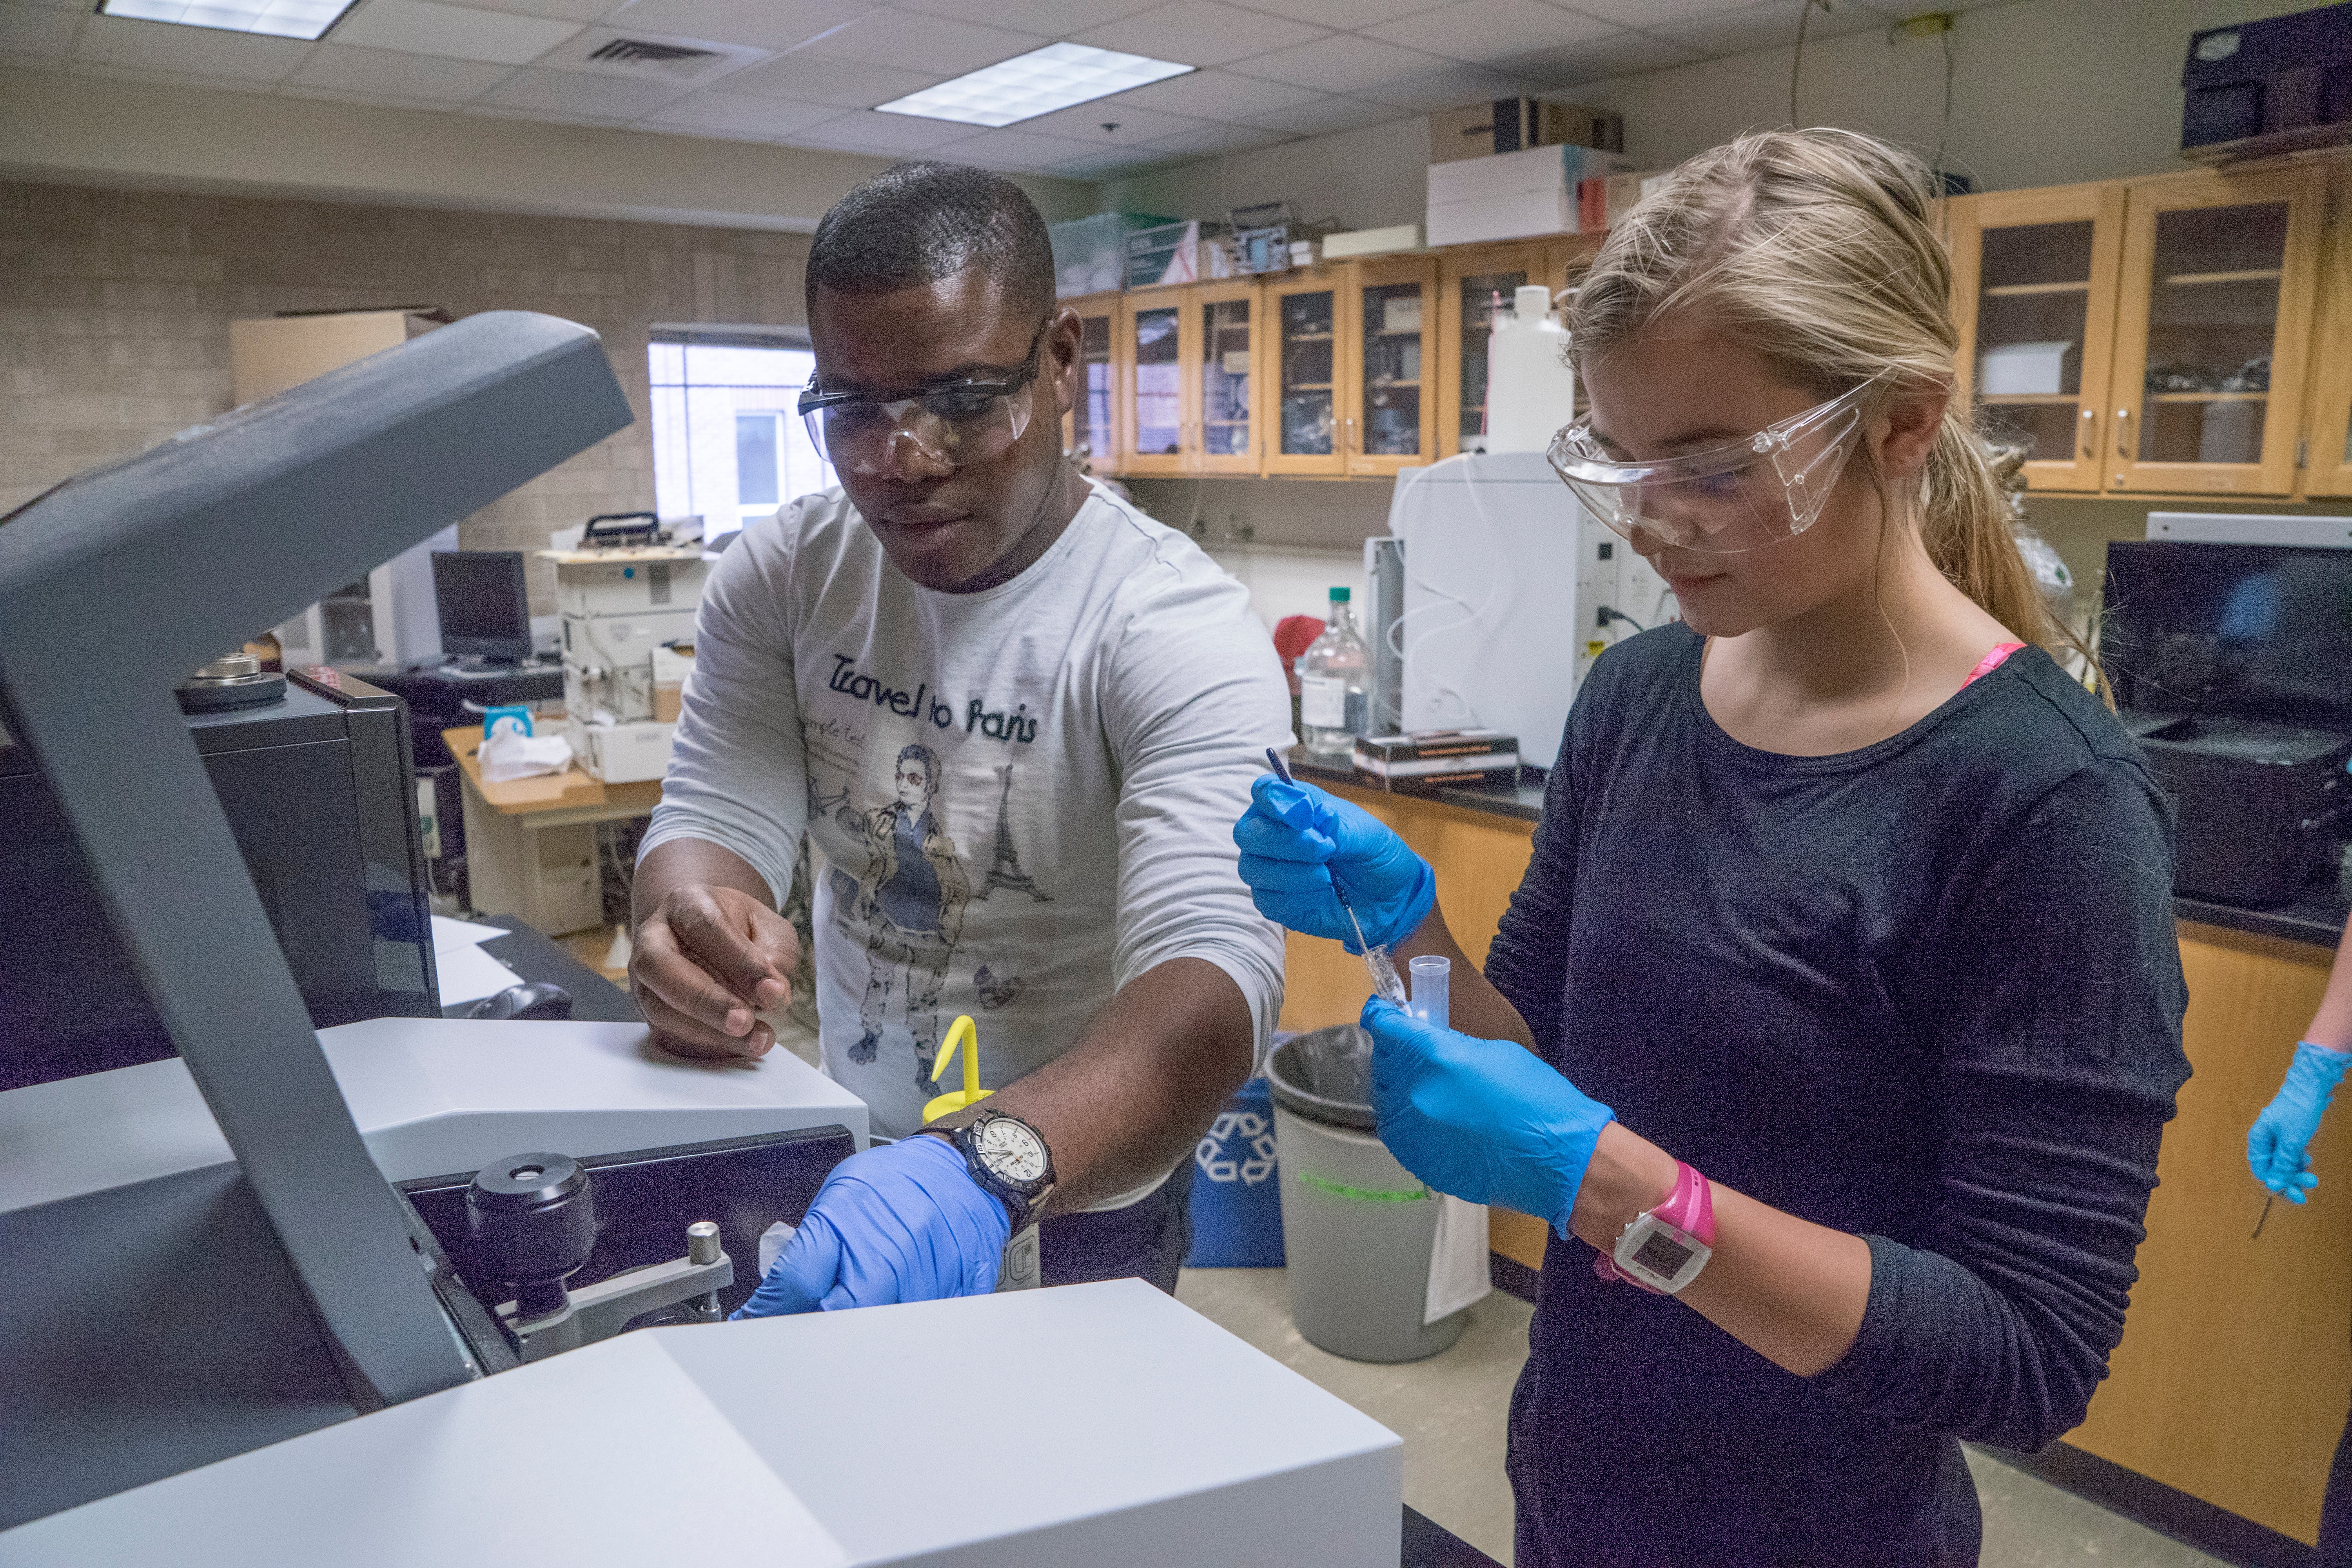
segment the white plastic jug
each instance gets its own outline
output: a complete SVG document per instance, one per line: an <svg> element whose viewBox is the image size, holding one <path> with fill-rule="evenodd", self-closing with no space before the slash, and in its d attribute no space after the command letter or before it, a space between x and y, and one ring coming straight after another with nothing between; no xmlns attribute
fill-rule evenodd
<svg viewBox="0 0 2352 1568"><path fill-rule="evenodd" d="M1496 310L1487 347L1486 452L1542 452L1555 433L1573 418L1575 378L1565 359L1570 335L1550 310L1550 291L1539 284L1517 289L1510 311Z"/></svg>

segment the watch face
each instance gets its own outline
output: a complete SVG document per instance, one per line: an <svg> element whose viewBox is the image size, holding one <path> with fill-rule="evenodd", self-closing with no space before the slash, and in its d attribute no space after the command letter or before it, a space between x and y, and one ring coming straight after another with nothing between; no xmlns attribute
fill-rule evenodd
<svg viewBox="0 0 2352 1568"><path fill-rule="evenodd" d="M1634 1252L1634 1261L1653 1273L1669 1278L1677 1273L1692 1256L1693 1249L1679 1243L1665 1229L1653 1230Z"/></svg>
<svg viewBox="0 0 2352 1568"><path fill-rule="evenodd" d="M1047 1157L1045 1145L1034 1131L1023 1123L1003 1116L982 1122L977 1130L976 1149L982 1163L993 1175L1022 1187L1042 1181L1046 1173Z"/></svg>
<svg viewBox="0 0 2352 1568"><path fill-rule="evenodd" d="M1711 1257L1712 1247L1652 1215L1643 1215L1622 1237L1612 1258L1619 1270L1665 1294L1674 1294L1696 1276Z"/></svg>

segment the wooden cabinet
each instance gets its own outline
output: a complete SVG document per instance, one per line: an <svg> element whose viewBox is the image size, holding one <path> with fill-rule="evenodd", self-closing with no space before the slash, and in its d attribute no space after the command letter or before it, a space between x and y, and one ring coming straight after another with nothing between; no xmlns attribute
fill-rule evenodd
<svg viewBox="0 0 2352 1568"><path fill-rule="evenodd" d="M1346 372L1340 416L1347 472L1351 477L1391 476L1406 466L1424 465L1435 459L1437 440L1434 356L1423 351L1435 341L1436 258L1414 255L1351 264L1346 275L1346 314L1340 324L1340 345Z"/></svg>
<svg viewBox="0 0 2352 1568"><path fill-rule="evenodd" d="M1547 274L1544 242L1530 241L1513 244L1450 247L1440 256L1436 316L1437 457L1482 448L1487 367L1486 350L1494 309L1509 303L1517 288L1540 282L1558 289Z"/></svg>
<svg viewBox="0 0 2352 1568"><path fill-rule="evenodd" d="M1192 331L1187 385L1192 436L1189 443L1193 472L1216 474L1256 474L1261 468L1265 415L1261 351L1263 289L1255 279L1204 284L1189 290Z"/></svg>
<svg viewBox="0 0 2352 1568"><path fill-rule="evenodd" d="M1072 408L1064 417L1064 448L1094 473L1111 474L1121 470L1117 434L1119 400L1118 376L1121 358L1113 351L1120 324L1120 295L1106 294L1064 300L1064 307L1076 311L1082 324L1080 354L1071 392Z"/></svg>
<svg viewBox="0 0 2352 1568"><path fill-rule="evenodd" d="M2320 287L2320 318L2315 342L2307 443L2302 449L2306 493L2316 497L2352 496L2352 169L2339 164L2335 175Z"/></svg>
<svg viewBox="0 0 2352 1568"><path fill-rule="evenodd" d="M2294 489L2308 353L2315 321L2326 170L2308 164L2248 173L2206 172L2128 185L2116 330L2107 479L2114 491L2285 495Z"/></svg>
<svg viewBox="0 0 2352 1568"><path fill-rule="evenodd" d="M1124 472L1138 475L1180 475L1188 470L1187 371L1196 355L1185 352L1193 333L1186 307L1189 290L1181 289L1131 293L1122 300L1117 353L1124 362L1119 381L1118 443Z"/></svg>
<svg viewBox="0 0 2352 1568"><path fill-rule="evenodd" d="M1955 374L1992 430L2029 439L2028 485L2037 489L2139 496L2210 494L2282 496L2305 493L2297 459L2330 425L2330 411L2352 404L2352 389L2312 385L2312 416L2305 416L2314 336L2324 330L2320 270L2330 165L2307 160L2273 166L1960 197L1944 204L1954 263L1954 316L1962 349Z"/></svg>
<svg viewBox="0 0 2352 1568"><path fill-rule="evenodd" d="M1346 368L1339 331L1344 302L1345 268L1330 268L1285 275L1264 284L1271 404L1265 473L1339 478L1347 473L1347 454L1342 439L1343 383Z"/></svg>
<svg viewBox="0 0 2352 1568"><path fill-rule="evenodd" d="M2032 445L2025 475L2032 489L2096 491L2104 470L2106 390L2109 384L2125 216L2124 187L2109 183L1962 198L1947 204L1948 234L1954 268L1955 325L1961 350L1955 366L1958 396L1975 399L1989 430Z"/></svg>

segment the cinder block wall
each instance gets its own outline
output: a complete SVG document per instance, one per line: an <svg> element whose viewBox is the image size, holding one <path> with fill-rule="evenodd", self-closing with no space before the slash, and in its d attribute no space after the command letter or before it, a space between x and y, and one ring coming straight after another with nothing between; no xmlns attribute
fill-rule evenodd
<svg viewBox="0 0 2352 1568"><path fill-rule="evenodd" d="M77 472L144 449L231 406L227 323L281 311L436 304L457 317L491 309L535 310L577 321L599 332L638 422L464 521L460 538L468 548L540 550L551 531L600 513L653 506L646 337L652 321L801 323L806 237L779 233L0 182L0 514ZM552 614L551 578L534 563L533 613Z"/></svg>

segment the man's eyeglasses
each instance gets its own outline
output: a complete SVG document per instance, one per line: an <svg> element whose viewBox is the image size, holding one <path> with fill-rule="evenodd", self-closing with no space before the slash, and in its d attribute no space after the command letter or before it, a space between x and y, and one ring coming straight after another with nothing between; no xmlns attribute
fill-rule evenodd
<svg viewBox="0 0 2352 1568"><path fill-rule="evenodd" d="M1004 380L967 380L942 384L897 397L877 397L863 393L822 391L814 374L797 405L815 447L839 474L890 473L902 441L926 462L954 468L1002 457L1025 430L1032 416L1040 345L1056 316L1049 314L1037 329L1020 369Z"/></svg>

